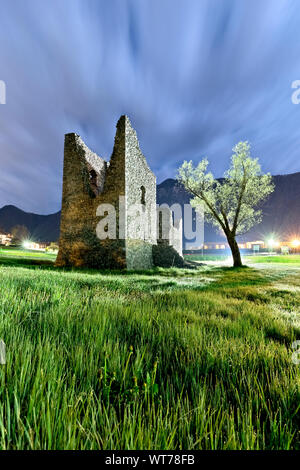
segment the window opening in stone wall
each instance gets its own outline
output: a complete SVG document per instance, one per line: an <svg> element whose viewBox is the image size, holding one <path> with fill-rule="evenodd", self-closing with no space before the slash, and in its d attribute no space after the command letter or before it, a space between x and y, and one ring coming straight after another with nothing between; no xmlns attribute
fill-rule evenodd
<svg viewBox="0 0 300 470"><path fill-rule="evenodd" d="M98 193L98 187L97 174L95 170L93 169L92 168L89 172L89 178L90 186L95 195L99 194Z"/></svg>
<svg viewBox="0 0 300 470"><path fill-rule="evenodd" d="M144 186L141 186L141 204L144 205L146 204L145 196L146 194L146 190Z"/></svg>

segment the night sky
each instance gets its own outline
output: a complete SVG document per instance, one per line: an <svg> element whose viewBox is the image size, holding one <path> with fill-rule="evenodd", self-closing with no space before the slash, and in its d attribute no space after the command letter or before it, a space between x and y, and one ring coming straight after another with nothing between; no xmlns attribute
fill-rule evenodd
<svg viewBox="0 0 300 470"><path fill-rule="evenodd" d="M4 0L0 0L0 79L5 81L7 89L7 105L0 105L0 205L13 204L27 211L47 214L60 210L64 133L78 132L89 147L108 160L112 150L116 123L120 115L127 113L137 131L141 147L159 182L175 175L176 169L184 159L197 161L205 155L211 162L211 168L217 178L221 176L228 164L232 147L240 140L250 140L254 156L258 156L264 170L276 175L300 171L300 107L291 103L291 83L300 78L300 0Z"/></svg>

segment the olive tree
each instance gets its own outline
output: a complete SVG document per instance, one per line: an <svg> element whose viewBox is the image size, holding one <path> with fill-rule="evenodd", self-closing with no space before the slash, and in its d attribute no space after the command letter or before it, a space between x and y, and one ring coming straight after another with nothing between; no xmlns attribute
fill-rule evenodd
<svg viewBox="0 0 300 470"><path fill-rule="evenodd" d="M260 203L275 190L271 174L263 174L258 159L251 158L249 142L240 142L234 147L230 166L220 181L215 179L212 173L207 171L208 159L203 159L195 168L192 162L184 162L178 171L177 179L193 197L190 204L196 209L204 208L208 221L221 229L225 235L232 253L234 267L242 266L240 251L235 237L245 233L253 226L261 222L262 218L262 212L259 207Z"/></svg>

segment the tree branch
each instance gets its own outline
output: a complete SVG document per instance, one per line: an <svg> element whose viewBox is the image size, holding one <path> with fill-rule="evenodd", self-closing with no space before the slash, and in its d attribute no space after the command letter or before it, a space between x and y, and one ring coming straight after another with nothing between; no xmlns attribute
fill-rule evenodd
<svg viewBox="0 0 300 470"><path fill-rule="evenodd" d="M188 186L188 184L187 183L186 187L193 195L204 201L207 206L208 207L215 218L219 223L226 234L226 230L227 228L226 226L221 219L214 208L213 207L207 200L207 199L204 195L200 193L200 195L198 194Z"/></svg>

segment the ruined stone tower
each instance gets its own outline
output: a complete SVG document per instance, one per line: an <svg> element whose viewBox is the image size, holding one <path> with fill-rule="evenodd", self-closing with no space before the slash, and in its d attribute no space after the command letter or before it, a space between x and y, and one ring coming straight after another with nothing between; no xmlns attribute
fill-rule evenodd
<svg viewBox="0 0 300 470"><path fill-rule="evenodd" d="M156 177L149 168L145 158L140 149L136 134L127 116L122 116L118 121L113 151L110 161L106 161L94 153L87 147L79 136L73 133L65 135L62 205L59 250L56 265L115 269L147 269L153 267L153 247L157 245L156 181ZM107 214L105 204L114 207L116 223L115 229L116 235L113 239L105 237L99 240L98 224ZM140 233L132 233L132 220L136 217L132 212L132 205L138 205L142 214L150 229Z"/></svg>

